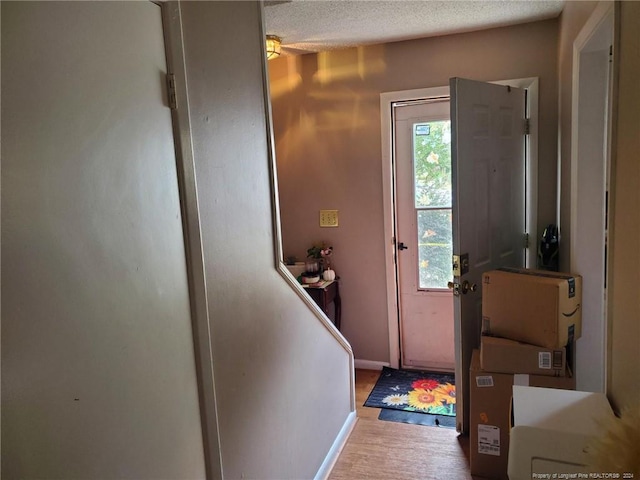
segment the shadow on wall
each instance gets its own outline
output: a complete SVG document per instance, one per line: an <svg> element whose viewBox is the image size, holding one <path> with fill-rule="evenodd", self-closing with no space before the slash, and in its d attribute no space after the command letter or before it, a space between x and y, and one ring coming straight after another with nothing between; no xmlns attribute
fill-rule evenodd
<svg viewBox="0 0 640 480"><path fill-rule="evenodd" d="M317 198L331 198L334 204L339 200L339 191L357 192L359 186L345 180L351 175L341 175L344 170L357 169L362 153L370 149L373 157L379 157L379 136L372 142L363 137L372 127L379 128L379 90L368 86L371 78L384 73L385 65L384 55L385 47L381 46L359 48L299 56L283 57L269 62L270 85L274 116L273 126L276 143L276 157L281 213L285 218L296 203L304 202L306 212ZM321 230L315 217L309 222L303 222L303 232L309 232L305 239L301 235L301 231L295 231L295 241L288 230L291 219L282 219L284 256L295 256L300 260L304 259L307 247L327 236L326 228ZM363 166L362 173L368 177L380 175L377 163ZM341 220L346 212L340 211ZM337 229L330 234L339 233Z"/></svg>
<svg viewBox="0 0 640 480"><path fill-rule="evenodd" d="M283 249L283 257L296 257L297 261L305 260L309 246L323 242L334 247L333 266L340 277L344 311L343 332L350 342L349 313L368 318L376 337L382 340L374 343L386 346L386 318L380 313L386 310L386 298L373 292L385 292L385 276L381 188L379 87L377 79L384 77L386 66L385 55L386 47L382 45L270 60L269 66ZM319 223L319 210L338 210L339 224L338 228L320 228ZM358 346L352 343L357 358L383 359L389 354L358 352Z"/></svg>
<svg viewBox="0 0 640 480"><path fill-rule="evenodd" d="M270 86L270 96L274 105L286 96L288 104L298 106L289 110L286 117L274 117L274 132L277 139L289 135L304 134L308 127L312 132L337 130L343 131L347 128L356 129L363 125L363 121L359 119L361 113L359 109L362 100L372 98L377 102L379 93L378 89L368 90L364 80L370 81L370 77L384 73L386 66L384 59L384 46L362 47L352 49L299 56L283 57L269 62ZM313 116L305 116L305 112L313 112ZM338 89L332 84L341 83ZM295 125L296 132L290 128Z"/></svg>

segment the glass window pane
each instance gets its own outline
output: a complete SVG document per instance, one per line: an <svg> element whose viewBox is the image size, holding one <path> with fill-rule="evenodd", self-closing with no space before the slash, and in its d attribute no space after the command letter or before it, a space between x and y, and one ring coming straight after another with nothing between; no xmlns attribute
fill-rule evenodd
<svg viewBox="0 0 640 480"><path fill-rule="evenodd" d="M451 207L451 131L450 120L416 123L413 127L414 166L415 208L436 207Z"/></svg>
<svg viewBox="0 0 640 480"><path fill-rule="evenodd" d="M452 280L452 213L450 209L417 211L418 238L419 252L418 258L419 288L423 289L434 288L447 288L447 282Z"/></svg>

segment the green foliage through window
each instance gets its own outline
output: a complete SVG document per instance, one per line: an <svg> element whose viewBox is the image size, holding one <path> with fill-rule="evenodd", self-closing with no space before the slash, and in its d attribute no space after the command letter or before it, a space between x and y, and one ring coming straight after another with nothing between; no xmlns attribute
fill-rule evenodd
<svg viewBox="0 0 640 480"><path fill-rule="evenodd" d="M421 289L436 288L446 288L447 282L451 280L452 236L452 222L451 199L452 192L451 175L451 130L450 121L435 121L414 125L413 143L414 147L414 182L415 204L417 218L419 254L419 285Z"/></svg>
<svg viewBox="0 0 640 480"><path fill-rule="evenodd" d="M419 134L421 124L414 125L414 171L415 193L415 208L436 207L451 207L451 132L450 121L429 122L429 134L425 135Z"/></svg>

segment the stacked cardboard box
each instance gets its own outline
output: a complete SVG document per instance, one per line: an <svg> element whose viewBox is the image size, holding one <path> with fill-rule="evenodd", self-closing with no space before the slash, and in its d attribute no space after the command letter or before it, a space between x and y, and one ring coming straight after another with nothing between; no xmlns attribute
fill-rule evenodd
<svg viewBox="0 0 640 480"><path fill-rule="evenodd" d="M471 474L491 478L507 479L507 465L509 441L510 409L513 385L519 385L566 389L576 389L573 368L574 342L581 334L581 277L561 273L520 269L501 269L484 273L482 289L482 333L480 350L474 351L470 371L470 460Z"/></svg>
<svg viewBox="0 0 640 480"><path fill-rule="evenodd" d="M482 369L493 372L502 373L521 373L551 376L565 376L567 372L567 351L566 347L551 349L499 337L481 336L480 361Z"/></svg>
<svg viewBox="0 0 640 480"><path fill-rule="evenodd" d="M515 385L567 389L575 389L575 379L569 375L558 377L545 375L529 374L499 373L487 371L481 368L480 361L480 351L474 350L470 371L470 461L472 474L490 478L507 479L510 415L512 388Z"/></svg>

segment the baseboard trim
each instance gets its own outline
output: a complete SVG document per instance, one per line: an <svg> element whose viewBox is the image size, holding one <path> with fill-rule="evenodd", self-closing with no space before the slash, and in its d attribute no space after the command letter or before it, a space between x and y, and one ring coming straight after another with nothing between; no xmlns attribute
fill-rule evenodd
<svg viewBox="0 0 640 480"><path fill-rule="evenodd" d="M313 480L327 480L338 458L357 422L357 416L355 410L349 413L345 422L323 462Z"/></svg>
<svg viewBox="0 0 640 480"><path fill-rule="evenodd" d="M362 360L354 359L354 367L357 369L378 370L382 370L383 366L389 367L391 365L387 362L374 361L366 360Z"/></svg>

